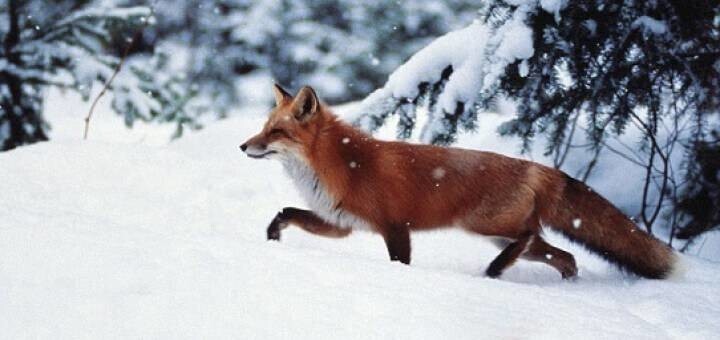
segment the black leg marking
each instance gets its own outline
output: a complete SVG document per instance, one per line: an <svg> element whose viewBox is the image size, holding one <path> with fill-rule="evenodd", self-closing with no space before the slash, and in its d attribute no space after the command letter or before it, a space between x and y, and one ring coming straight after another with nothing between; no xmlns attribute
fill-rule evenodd
<svg viewBox="0 0 720 340"><path fill-rule="evenodd" d="M509 245L493 260L486 270L486 274L488 277L495 278L499 277L505 269L514 263L517 259L525 250L527 244L530 240L532 236L525 236Z"/></svg>
<svg viewBox="0 0 720 340"><path fill-rule="evenodd" d="M388 251L389 256L391 261L398 261L409 266L411 259L411 244L409 230L406 228L398 227L385 232L384 238Z"/></svg>
<svg viewBox="0 0 720 340"><path fill-rule="evenodd" d="M271 222L267 229L267 240L280 241L281 230L284 229L287 224L287 219L284 215L284 211L279 212Z"/></svg>
<svg viewBox="0 0 720 340"><path fill-rule="evenodd" d="M291 207L287 207L278 213L267 228L267 239L279 241L281 236L281 231L291 224L295 225L306 231L318 235L333 238L340 238L348 236L352 230L348 228L341 228L335 225L326 222L311 211Z"/></svg>

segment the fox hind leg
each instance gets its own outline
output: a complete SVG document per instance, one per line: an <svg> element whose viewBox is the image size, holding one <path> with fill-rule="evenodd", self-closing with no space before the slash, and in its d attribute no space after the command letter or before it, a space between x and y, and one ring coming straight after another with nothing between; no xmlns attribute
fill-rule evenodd
<svg viewBox="0 0 720 340"><path fill-rule="evenodd" d="M527 260L541 262L548 264L558 270L564 279L570 279L576 277L578 271L575 260L572 254L549 244L538 235L537 235L524 254L522 254L522 258Z"/></svg>
<svg viewBox="0 0 720 340"><path fill-rule="evenodd" d="M500 247L505 243L507 244L501 252L490 264L486 270L486 276L493 278L498 277L521 256L525 253L534 240L538 235L540 231L540 224L536 213L533 211L526 217L524 222L519 224L522 227L514 228L508 228L506 229L519 231L514 235L510 234L503 235L500 233L495 233L494 236L503 236L516 240L511 242L506 238L495 238L493 243ZM503 225L510 226L516 225L511 222Z"/></svg>
<svg viewBox="0 0 720 340"><path fill-rule="evenodd" d="M499 277L505 269L512 265L526 250L528 243L532 241L534 234L528 234L511 243L506 247L502 251L491 263L486 270L486 274L488 277L495 278Z"/></svg>

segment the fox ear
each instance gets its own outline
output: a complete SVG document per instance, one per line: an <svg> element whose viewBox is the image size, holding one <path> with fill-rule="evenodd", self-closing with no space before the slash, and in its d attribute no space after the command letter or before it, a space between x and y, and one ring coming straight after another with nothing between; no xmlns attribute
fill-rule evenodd
<svg viewBox="0 0 720 340"><path fill-rule="evenodd" d="M284 103L288 101L292 100L292 96L285 90L279 85L276 82L273 86L273 90L275 97L276 102L276 106L279 106Z"/></svg>
<svg viewBox="0 0 720 340"><path fill-rule="evenodd" d="M295 117L297 119L300 121L304 121L308 119L314 115L319 109L319 100L315 92L312 88L308 86L304 86L299 92L296 96L293 102L292 106Z"/></svg>

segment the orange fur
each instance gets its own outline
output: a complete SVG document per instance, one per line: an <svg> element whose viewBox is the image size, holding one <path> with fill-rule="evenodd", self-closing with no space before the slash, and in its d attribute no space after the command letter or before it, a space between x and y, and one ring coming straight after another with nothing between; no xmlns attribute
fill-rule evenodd
<svg viewBox="0 0 720 340"><path fill-rule="evenodd" d="M361 221L385 238L391 259L410 263L409 231L449 227L459 227L477 234L502 237L510 243L488 270L488 275L497 276L519 257L547 263L560 271L564 277L573 277L577 271L572 255L549 245L541 239L541 224L558 230L625 268L646 277L660 278L669 274L675 257L670 249L639 229L606 200L558 170L535 163L488 152L377 140L340 120L319 102L313 90L306 87L294 98L276 85L277 107L272 111L262 131L240 147L250 155L256 157L276 156L286 161L291 159L310 169L314 186L309 195L324 195L318 201L328 200L334 205L324 212L293 211L277 214L275 229L279 239L279 231L289 224L299 225L308 231L323 230L323 235L344 236L349 233L331 232L329 228L343 229L342 221ZM315 221L308 214L318 218L314 227L307 221ZM582 220L583 226L576 228L576 219Z"/></svg>

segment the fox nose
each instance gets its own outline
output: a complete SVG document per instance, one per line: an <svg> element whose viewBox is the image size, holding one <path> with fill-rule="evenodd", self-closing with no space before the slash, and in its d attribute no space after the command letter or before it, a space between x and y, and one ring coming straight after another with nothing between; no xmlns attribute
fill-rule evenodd
<svg viewBox="0 0 720 340"><path fill-rule="evenodd" d="M246 143L239 146L239 147L243 152L246 151L247 147L247 144Z"/></svg>

